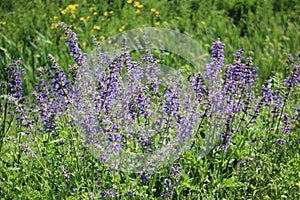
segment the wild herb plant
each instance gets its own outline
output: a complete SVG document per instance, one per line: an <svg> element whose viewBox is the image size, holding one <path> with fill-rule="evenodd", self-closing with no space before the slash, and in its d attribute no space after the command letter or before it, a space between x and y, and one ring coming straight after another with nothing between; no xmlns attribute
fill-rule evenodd
<svg viewBox="0 0 300 200"><path fill-rule="evenodd" d="M150 46L141 50L142 55L137 61L132 58L124 37L123 49L118 49L121 54L112 57L101 52L101 45L95 59L81 52L76 35L64 22L57 25L64 30L68 38L66 42L70 48L70 54L75 63L66 73L52 55L48 55L52 67L44 67L39 69L38 81L33 92L33 99L26 99L22 92L21 61L16 61L7 67L7 77L1 88L1 175L0 184L2 197L10 199L17 198L78 198L139 199L143 198L162 199L231 198L254 198L258 197L281 198L287 197L297 198L300 194L299 174L294 170L287 171L284 166L299 168L299 109L297 99L299 95L299 58L289 55L287 65L289 74L284 80L277 75L265 82L261 90L257 90L257 68L253 66L252 57L244 58L244 49L238 50L233 56L233 63L224 64L224 53L225 45L219 40L212 44L211 57L204 74L196 72L183 77L178 70L178 79L166 78L163 83L157 78L161 76L158 60L152 52ZM203 158L199 158L203 143L207 136L209 121L216 110L222 110L222 115L215 125L221 127L215 134L219 139L209 154ZM114 161L119 158L131 158L137 155L153 155L157 149L162 149L161 153L150 161L143 159L138 163L125 162L125 167ZM188 140L190 147L179 153L180 145ZM154 167L157 159L166 165ZM170 163L164 163L172 156L176 158ZM129 172L138 167L138 173ZM194 131L195 137L189 138Z"/></svg>

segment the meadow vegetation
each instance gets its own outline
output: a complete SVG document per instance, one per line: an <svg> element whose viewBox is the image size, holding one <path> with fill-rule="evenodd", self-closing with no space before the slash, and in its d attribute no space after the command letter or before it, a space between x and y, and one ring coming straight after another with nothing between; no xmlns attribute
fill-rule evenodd
<svg viewBox="0 0 300 200"><path fill-rule="evenodd" d="M22 0L18 1L2 1L0 7L0 182L0 197L6 199L219 199L300 199L300 108L299 99L300 5L297 1L251 1L240 0L218 1L187 0L135 1L130 0L84 1L76 3L72 1ZM204 73L194 72L186 61L170 53L152 51L151 45L131 53L125 41L119 55L113 60L96 52L101 51L101 42L113 35L144 26L149 27L168 28L189 36L199 42L210 57ZM190 142L190 147L172 163L159 169L147 170L137 173L114 169L106 160L111 154L117 155L125 149L140 154L149 154L165 147L163 142L177 139L181 142ZM185 94L186 98L180 98L185 88L181 88L181 79L169 81L167 85L162 85L155 77L159 75L158 60L175 64L178 71L183 70L182 76L190 84L194 98ZM223 114L217 116L218 122L217 143L205 157L199 158L211 124L211 117L216 111ZM105 150L100 157L96 157L87 146L100 143ZM97 85L80 85L81 81L91 77L95 78ZM130 87L125 95L121 82L126 74ZM190 129L196 126L195 137L189 141ZM147 129L155 126L156 134L149 136ZM122 99L124 103L121 114L116 106ZM71 111L74 107L82 116L76 118ZM85 106L85 98L92 100L91 108ZM95 139L99 131L103 140L99 141ZM217 85L218 91L209 86L212 82ZM159 112L159 117L152 112L154 106ZM92 52L97 55L90 64ZM89 96L82 99L84 90ZM87 69L86 65L91 65L94 71ZM146 77L148 82L141 84ZM220 81L214 81L217 75Z"/></svg>

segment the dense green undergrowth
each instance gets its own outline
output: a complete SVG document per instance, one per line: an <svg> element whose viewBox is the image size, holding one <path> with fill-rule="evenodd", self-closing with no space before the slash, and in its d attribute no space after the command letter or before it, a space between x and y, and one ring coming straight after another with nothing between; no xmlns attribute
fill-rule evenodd
<svg viewBox="0 0 300 200"><path fill-rule="evenodd" d="M61 33L55 28L55 24L61 21L71 24L81 39L80 45L84 47L88 52L94 49L90 36L95 35L97 40L101 41L122 31L139 28L143 25L174 29L187 34L202 44L209 54L210 44L219 38L226 44L226 54L228 58L240 47L244 47L250 56L254 58L254 64L260 68L259 73L261 79L260 84L274 72L284 72L285 54L290 53L295 54L299 53L299 4L295 1L263 1L259 2L253 1L232 0L224 2L204 1L156 1L155 3L146 1L103 1L97 2L83 1L77 4L72 1L47 1L35 0L30 2L24 1L2 1L0 8L1 12L0 17L1 21L0 28L1 37L0 44L1 65L8 65L13 59L22 58L28 75L27 85L30 86L35 78L35 72L38 67L50 64L46 58L48 53L53 54L65 68L71 63L66 59L67 51L66 46L60 43Z"/></svg>

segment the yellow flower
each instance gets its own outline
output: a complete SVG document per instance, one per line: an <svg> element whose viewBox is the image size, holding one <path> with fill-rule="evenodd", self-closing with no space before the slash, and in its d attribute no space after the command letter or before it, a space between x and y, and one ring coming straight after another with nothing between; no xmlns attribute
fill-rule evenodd
<svg viewBox="0 0 300 200"><path fill-rule="evenodd" d="M119 32L123 32L125 28L124 24L123 26L119 28Z"/></svg>
<svg viewBox="0 0 300 200"><path fill-rule="evenodd" d="M79 5L80 4L70 4L72 5L68 5L65 10L66 12L71 11L69 12L74 13L76 9Z"/></svg>
<svg viewBox="0 0 300 200"><path fill-rule="evenodd" d="M137 1L134 2L134 7L137 7L141 4Z"/></svg>
<svg viewBox="0 0 300 200"><path fill-rule="evenodd" d="M94 24L93 29L98 30L102 29L101 28L100 26L95 25Z"/></svg>
<svg viewBox="0 0 300 200"><path fill-rule="evenodd" d="M90 18L90 16L87 16L86 19L89 20Z"/></svg>
<svg viewBox="0 0 300 200"><path fill-rule="evenodd" d="M143 5L141 4L136 7L138 8L143 8Z"/></svg>
<svg viewBox="0 0 300 200"><path fill-rule="evenodd" d="M57 27L56 23L52 23L51 25L51 29L56 29Z"/></svg>
<svg viewBox="0 0 300 200"><path fill-rule="evenodd" d="M159 11L156 11L155 13L158 17L161 13Z"/></svg>
<svg viewBox="0 0 300 200"><path fill-rule="evenodd" d="M97 15L99 13L95 12L94 11L93 15Z"/></svg>
<svg viewBox="0 0 300 200"><path fill-rule="evenodd" d="M153 14L156 10L155 8L151 8L150 10Z"/></svg>
<svg viewBox="0 0 300 200"><path fill-rule="evenodd" d="M73 12L71 15L71 18L75 19L76 17L76 16Z"/></svg>
<svg viewBox="0 0 300 200"><path fill-rule="evenodd" d="M84 21L84 17L80 17L80 21Z"/></svg>
<svg viewBox="0 0 300 200"><path fill-rule="evenodd" d="M131 4L132 2L132 0L127 0L127 3Z"/></svg>
<svg viewBox="0 0 300 200"><path fill-rule="evenodd" d="M53 19L56 20L58 19L58 16L54 16Z"/></svg>
<svg viewBox="0 0 300 200"><path fill-rule="evenodd" d="M89 12L94 12L96 9L92 7L90 7L89 10Z"/></svg>
<svg viewBox="0 0 300 200"><path fill-rule="evenodd" d="M138 14L140 14L140 10L138 8L135 13Z"/></svg>
<svg viewBox="0 0 300 200"><path fill-rule="evenodd" d="M83 45L85 48L86 46L86 42L84 40Z"/></svg>
<svg viewBox="0 0 300 200"><path fill-rule="evenodd" d="M5 25L7 23L4 21L0 21L0 25Z"/></svg>
<svg viewBox="0 0 300 200"><path fill-rule="evenodd" d="M154 24L156 27L160 25L160 22L155 22Z"/></svg>
<svg viewBox="0 0 300 200"><path fill-rule="evenodd" d="M100 38L102 41L105 40L105 36L100 36Z"/></svg>
<svg viewBox="0 0 300 200"><path fill-rule="evenodd" d="M111 11L108 13L112 14L115 12Z"/></svg>
<svg viewBox="0 0 300 200"><path fill-rule="evenodd" d="M63 10L61 10L61 14L65 15L68 11L65 9Z"/></svg>
<svg viewBox="0 0 300 200"><path fill-rule="evenodd" d="M104 12L103 16L104 15L106 18L108 16L108 12Z"/></svg>

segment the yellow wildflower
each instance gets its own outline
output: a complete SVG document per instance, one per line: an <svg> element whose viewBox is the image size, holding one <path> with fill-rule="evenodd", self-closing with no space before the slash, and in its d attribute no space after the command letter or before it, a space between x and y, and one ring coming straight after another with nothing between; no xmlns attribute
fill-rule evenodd
<svg viewBox="0 0 300 200"><path fill-rule="evenodd" d="M53 19L56 20L58 19L58 16L54 16Z"/></svg>
<svg viewBox="0 0 300 200"><path fill-rule="evenodd" d="M52 23L51 25L51 29L56 29L57 27L56 23Z"/></svg>
<svg viewBox="0 0 300 200"><path fill-rule="evenodd" d="M138 8L143 8L143 5L141 4L136 7Z"/></svg>
<svg viewBox="0 0 300 200"><path fill-rule="evenodd" d="M90 16L87 16L86 19L89 20L90 18Z"/></svg>
<svg viewBox="0 0 300 200"><path fill-rule="evenodd" d="M94 12L96 9L94 7L90 7L89 10L89 12Z"/></svg>
<svg viewBox="0 0 300 200"><path fill-rule="evenodd" d="M103 16L104 15L106 18L108 16L108 12L104 12Z"/></svg>
<svg viewBox="0 0 300 200"><path fill-rule="evenodd" d="M60 7L59 11L60 9L61 14L65 15L68 11L69 12L73 15L70 17L75 18L76 18L75 15L76 8L80 5L78 4L70 4L72 5L68 5L65 9L61 9Z"/></svg>
<svg viewBox="0 0 300 200"><path fill-rule="evenodd" d="M123 32L125 28L124 24L123 27L122 25L119 29L119 32Z"/></svg>
<svg viewBox="0 0 300 200"><path fill-rule="evenodd" d="M66 9L62 9L64 10L61 10L61 14L64 15L68 12Z"/></svg>
<svg viewBox="0 0 300 200"><path fill-rule="evenodd" d="M98 30L102 29L101 28L100 26L96 25L95 26L94 24L93 29Z"/></svg>
<svg viewBox="0 0 300 200"><path fill-rule="evenodd" d="M105 36L100 36L100 38L102 41L105 40Z"/></svg>
<svg viewBox="0 0 300 200"><path fill-rule="evenodd" d="M97 15L99 13L95 12L94 11L93 15Z"/></svg>
<svg viewBox="0 0 300 200"><path fill-rule="evenodd" d="M80 21L84 21L84 17L80 17Z"/></svg>
<svg viewBox="0 0 300 200"><path fill-rule="evenodd" d="M86 47L86 42L84 41L83 43L83 47Z"/></svg>
<svg viewBox="0 0 300 200"><path fill-rule="evenodd" d="M154 24L156 27L160 25L160 22L155 22Z"/></svg>
<svg viewBox="0 0 300 200"><path fill-rule="evenodd" d="M78 4L72 4L74 5L70 5L66 8L68 9L72 12L74 12L78 6Z"/></svg>
<svg viewBox="0 0 300 200"><path fill-rule="evenodd" d="M132 0L127 0L127 3L131 4L132 2Z"/></svg>
<svg viewBox="0 0 300 200"><path fill-rule="evenodd" d="M112 14L115 12L111 11L108 13Z"/></svg>
<svg viewBox="0 0 300 200"><path fill-rule="evenodd" d="M140 10L138 8L135 13L138 14L140 14Z"/></svg>
<svg viewBox="0 0 300 200"><path fill-rule="evenodd" d="M151 8L150 10L152 13L156 12L156 9L155 8Z"/></svg>
<svg viewBox="0 0 300 200"><path fill-rule="evenodd" d="M134 7L138 7L140 4L140 2L136 1L134 3Z"/></svg>
<svg viewBox="0 0 300 200"><path fill-rule="evenodd" d="M161 13L158 11L155 12L156 16L160 16Z"/></svg>

